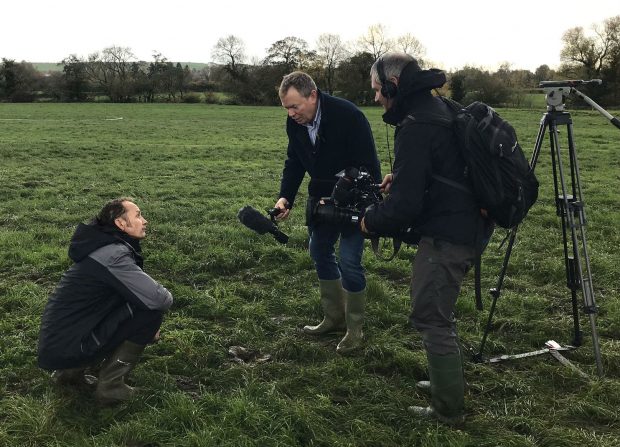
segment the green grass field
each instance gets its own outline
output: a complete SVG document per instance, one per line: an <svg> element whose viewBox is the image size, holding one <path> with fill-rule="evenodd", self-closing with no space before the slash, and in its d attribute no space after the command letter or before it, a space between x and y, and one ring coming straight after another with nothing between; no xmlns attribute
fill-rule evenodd
<svg viewBox="0 0 620 447"><path fill-rule="evenodd" d="M393 262L379 261L369 249L364 255L370 285L365 350L346 358L334 353L338 337L312 338L302 334L301 326L321 319L315 275L308 253L302 206L280 228L292 237L287 247L278 244L269 236L259 236L237 223L236 212L246 203L263 210L275 203L285 151L284 110L275 108L186 105L90 104L0 104L0 446L550 446L620 446L620 378L619 223L620 133L596 113L579 111L573 114L588 223L587 231L596 297L600 310L597 318L605 377L597 379L588 319L581 317L585 345L565 355L592 379L586 379L547 355L493 364L466 362L465 373L470 386L466 394L468 420L461 431L408 416L407 405L423 405L427 398L415 390L415 381L425 378L425 357L419 335L407 328L409 275L415 249L406 247ZM150 347L132 376L143 392L133 401L113 408L98 408L90 393L56 390L47 373L36 367L36 347L40 317L48 295L70 263L67 254L68 242L77 222L88 220L107 199L122 195L133 195L149 221L149 235L143 245L147 271L170 289L176 300L163 325L161 343ZM545 145L536 170L541 184L540 198L520 230L485 355L496 356L540 349L548 339L570 343L572 326L570 294L566 286L559 221L555 214L549 151ZM468 276L458 305L459 331L465 346L478 349L491 299L485 295L485 312L475 311L472 274ZM499 111L514 123L527 154L531 153L542 113L507 109ZM483 259L483 288L492 287L503 256L501 231L496 234ZM386 130L376 109L366 109L384 165L387 172ZM256 352L257 359L270 354L271 361L232 362L228 348L241 345ZM297 203L306 198L304 183Z"/></svg>

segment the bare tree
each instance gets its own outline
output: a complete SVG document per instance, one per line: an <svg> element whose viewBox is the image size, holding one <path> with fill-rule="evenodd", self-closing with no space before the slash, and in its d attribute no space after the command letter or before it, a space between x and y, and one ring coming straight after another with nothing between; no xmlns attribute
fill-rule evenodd
<svg viewBox="0 0 620 447"><path fill-rule="evenodd" d="M327 91L332 94L334 86L335 71L337 66L346 57L346 49L339 35L325 33L319 36L317 40L317 56L324 70Z"/></svg>
<svg viewBox="0 0 620 447"><path fill-rule="evenodd" d="M414 35L410 33L406 33L396 38L396 41L394 47L399 50L412 56L419 61L425 60L426 52L426 48L422 44Z"/></svg>
<svg viewBox="0 0 620 447"><path fill-rule="evenodd" d="M128 100L131 94L132 85L131 81L132 69L132 64L136 59L132 51L129 47L112 46L104 49L101 53L94 53L89 55L87 67L90 79L101 87L113 102L124 101Z"/></svg>
<svg viewBox="0 0 620 447"><path fill-rule="evenodd" d="M244 63L246 58L245 47L243 40L233 35L228 35L230 36L220 38L213 48L212 55L214 61L224 64L227 70L233 78L237 78L239 75L239 69L238 65Z"/></svg>
<svg viewBox="0 0 620 447"><path fill-rule="evenodd" d="M382 24L375 24L370 26L365 34L358 39L358 47L361 52L366 52L372 55L375 60L384 54L390 51L393 47L393 41L388 37L387 28Z"/></svg>
<svg viewBox="0 0 620 447"><path fill-rule="evenodd" d="M575 65L585 68L587 76L599 76L604 66L613 63L612 58L617 53L620 46L620 16L616 16L605 20L602 27L598 25L593 26L594 35L587 36L582 27L571 28L565 32L562 38L564 46L561 52L561 60L570 66Z"/></svg>

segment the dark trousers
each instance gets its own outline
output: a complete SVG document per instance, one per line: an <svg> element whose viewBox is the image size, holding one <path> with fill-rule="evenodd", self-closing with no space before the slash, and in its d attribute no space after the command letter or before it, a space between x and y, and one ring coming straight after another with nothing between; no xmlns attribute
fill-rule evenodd
<svg viewBox="0 0 620 447"><path fill-rule="evenodd" d="M412 312L409 319L411 325L421 332L426 351L432 354L443 355L459 353L458 337L454 312L462 281L465 275L474 262L475 250L473 246L457 245L444 241L427 237L422 237L419 243L417 253L413 264L411 286Z"/></svg>
<svg viewBox="0 0 620 447"><path fill-rule="evenodd" d="M154 310L142 310L133 308L133 317L123 321L107 343L100 349L100 354L106 354L115 350L119 345L125 341L129 341L141 345L146 345L152 342L155 335L161 326L163 319L163 312Z"/></svg>

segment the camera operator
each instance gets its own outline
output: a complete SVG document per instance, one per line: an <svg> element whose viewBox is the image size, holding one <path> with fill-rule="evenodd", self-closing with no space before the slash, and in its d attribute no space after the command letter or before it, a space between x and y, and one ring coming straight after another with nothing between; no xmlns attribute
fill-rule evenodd
<svg viewBox="0 0 620 447"><path fill-rule="evenodd" d="M284 164L279 197L274 207L282 210L279 219L287 218L306 172L310 175L306 220L310 237L310 255L314 262L319 280L321 303L325 317L319 325L303 327L305 333L319 335L346 329L346 334L337 347L337 352L344 354L361 347L366 295L366 279L361 262L364 244L364 239L358 226L349 224L337 225L312 221L312 211L320 198L330 196L337 180L336 174L348 167L365 167L377 183L381 178L380 167L370 126L364 114L355 106L346 100L334 97L320 91L311 77L305 73L297 71L284 76L279 89L281 103L288 113L286 125L288 140L287 158ZM336 259L335 245L339 238L339 263Z"/></svg>
<svg viewBox="0 0 620 447"><path fill-rule="evenodd" d="M100 369L95 395L101 403L114 403L129 399L135 391L125 383L125 378L137 363L147 344L158 341L164 311L171 306L173 299L169 291L144 272L140 242L146 235L147 221L131 198L109 200L90 224L78 224L70 244L69 256L75 262L63 275L58 285L49 298L42 317L38 349L38 363L41 368L54 371L52 376L57 385L81 386L96 379L84 375L85 369L104 359Z"/></svg>
<svg viewBox="0 0 620 447"><path fill-rule="evenodd" d="M412 270L411 289L412 311L408 320L421 333L427 356L430 383L423 381L417 385L431 391L431 407L408 407L415 415L432 416L447 424L460 424L464 419L464 377L454 312L463 277L474 262L477 229L481 223L480 212L472 195L443 182L435 181L433 176L438 175L456 182L465 183L465 163L458 149L453 132L449 126L438 125L431 117L444 117L451 120L451 112L442 100L432 95L431 90L442 86L446 81L445 74L438 69L422 70L415 59L404 53L389 53L376 60L371 69L371 86L376 93L375 100L384 107L383 121L395 127L394 146L395 157L393 174L389 174L383 179L382 188L389 193L384 201L368 209L361 223L362 231L370 234L389 235L411 226L421 236Z"/></svg>

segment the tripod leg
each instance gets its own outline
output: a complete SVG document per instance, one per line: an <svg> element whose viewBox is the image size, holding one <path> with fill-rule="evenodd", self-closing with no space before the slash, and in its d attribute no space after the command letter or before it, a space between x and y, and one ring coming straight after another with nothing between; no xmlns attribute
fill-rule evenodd
<svg viewBox="0 0 620 447"><path fill-rule="evenodd" d="M573 224L569 221L570 215L569 208L574 200L574 196L568 193L561 155L561 148L558 135L557 121L553 120L550 125L550 145L553 171L556 213L561 222L563 249L567 286L571 292L571 296L573 312L574 334L573 342L575 346L579 346L582 338L577 301L577 291L579 287L579 276L575 270L574 251L570 249L568 233ZM566 115L560 115L560 118L567 124ZM570 164L572 172L572 160ZM574 191L574 184L572 188Z"/></svg>
<svg viewBox="0 0 620 447"><path fill-rule="evenodd" d="M590 262L587 246L587 241L585 229L587 222L585 214L585 206L582 195L578 163L574 141L572 122L568 123L568 138L571 167L571 176L573 180L573 196L576 198L572 205L571 221L572 237L575 256L575 271L578 277L582 292L584 303L584 311L588 316L590 321L592 338L598 375L602 378L603 374L602 362L598 334L596 324L596 314L598 311L595 300L593 286ZM580 250L583 256L580 256Z"/></svg>
<svg viewBox="0 0 620 447"><path fill-rule="evenodd" d="M580 329L579 314L577 295L577 291L579 287L578 276L576 269L576 265L573 257L568 257L567 274L567 286L571 291L571 298L573 315L574 331L574 337L572 343L572 345L577 347L582 345L583 340L583 335Z"/></svg>
<svg viewBox="0 0 620 447"><path fill-rule="evenodd" d="M472 359L476 362L483 362L483 353L488 334L490 332L492 320L495 310L497 301L501 294L504 279L508 266L509 260L515 240L518 226L515 226L510 232L509 237L509 241L504 258L502 268L497 279L496 287L491 289L490 293L493 299L490 309L485 329L478 352Z"/></svg>
<svg viewBox="0 0 620 447"><path fill-rule="evenodd" d="M579 322L576 293L580 285L584 301L584 310L590 319L597 368L599 376L603 375L599 343L595 320L596 309L585 233L586 222L579 178L579 173L573 136L571 119L569 114L562 114L560 122L567 126L568 136L568 156L570 172L571 190L569 195L564 169L561 150L558 138L557 122L553 121L550 127L552 155L556 196L556 209L562 221L562 227L567 284L572 293L575 330L575 343L581 343L582 336L579 327ZM581 252L586 263L585 276L581 261ZM569 242L571 246L569 251Z"/></svg>

